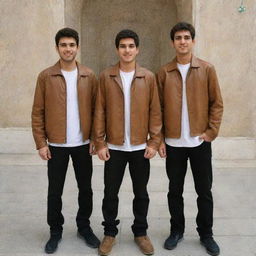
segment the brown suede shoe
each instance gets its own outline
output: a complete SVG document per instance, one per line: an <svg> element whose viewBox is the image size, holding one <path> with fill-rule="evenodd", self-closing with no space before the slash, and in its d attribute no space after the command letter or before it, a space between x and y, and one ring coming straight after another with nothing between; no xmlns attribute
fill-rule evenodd
<svg viewBox="0 0 256 256"><path fill-rule="evenodd" d="M135 237L134 239L136 243L140 249L142 253L146 255L150 255L154 254L154 249L152 244L148 236L138 236L140 237Z"/></svg>
<svg viewBox="0 0 256 256"><path fill-rule="evenodd" d="M115 237L109 236L105 236L102 241L99 247L98 251L99 255L104 256L105 256L109 255L112 249L112 248L115 243Z"/></svg>

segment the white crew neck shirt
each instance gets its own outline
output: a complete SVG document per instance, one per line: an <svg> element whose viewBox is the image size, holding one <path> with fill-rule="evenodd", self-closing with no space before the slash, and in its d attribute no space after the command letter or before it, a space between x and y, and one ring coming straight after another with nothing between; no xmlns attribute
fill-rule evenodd
<svg viewBox="0 0 256 256"><path fill-rule="evenodd" d="M82 132L80 126L79 107L78 105L77 84L77 80L78 72L77 67L75 70L71 71L67 71L61 70L66 82L66 109L67 113L66 120L67 120L66 127L66 143L62 144L53 143L49 143L49 145L53 146L64 147L72 147L84 145L89 143L90 141L89 140L83 141L83 137Z"/></svg>
<svg viewBox="0 0 256 256"><path fill-rule="evenodd" d="M130 151L142 150L146 148L146 143L138 145L131 145L130 140L130 116L131 96L131 86L135 71L129 72L125 72L121 70L120 69L120 74L123 87L124 101L125 121L125 129L124 144L122 145L115 145L108 143L108 144L109 149L116 150L125 151L132 152Z"/></svg>
<svg viewBox="0 0 256 256"><path fill-rule="evenodd" d="M186 79L188 71L190 67L190 63L184 65L182 64L177 63L178 68L182 77L182 107L181 128L181 137L177 139L169 138L165 138L165 141L167 145L177 147L195 147L200 145L200 144L204 141L198 137L200 136L191 137L190 134L190 128L188 110L187 102L186 87Z"/></svg>

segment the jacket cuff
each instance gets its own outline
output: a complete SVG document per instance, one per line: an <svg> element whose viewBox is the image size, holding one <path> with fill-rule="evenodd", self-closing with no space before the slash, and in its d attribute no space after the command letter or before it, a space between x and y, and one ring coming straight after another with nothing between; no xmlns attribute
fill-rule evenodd
<svg viewBox="0 0 256 256"><path fill-rule="evenodd" d="M147 146L154 149L154 150L158 151L160 144L161 143L157 143L153 141L148 140L150 141L147 142Z"/></svg>
<svg viewBox="0 0 256 256"><path fill-rule="evenodd" d="M45 141L41 141L43 142L37 142L36 145L36 149L38 150L46 146L48 146L47 142Z"/></svg>
<svg viewBox="0 0 256 256"><path fill-rule="evenodd" d="M210 129L210 128L206 130L205 133L207 136L213 140L217 137L218 134L212 129Z"/></svg>
<svg viewBox="0 0 256 256"><path fill-rule="evenodd" d="M103 148L107 147L107 143L105 141L101 142L98 142L94 141L95 146L96 150L97 151L101 150Z"/></svg>

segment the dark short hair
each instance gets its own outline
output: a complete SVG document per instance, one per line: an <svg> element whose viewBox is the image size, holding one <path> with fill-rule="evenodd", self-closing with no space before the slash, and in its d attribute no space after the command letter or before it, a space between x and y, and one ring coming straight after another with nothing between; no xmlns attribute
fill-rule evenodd
<svg viewBox="0 0 256 256"><path fill-rule="evenodd" d="M137 48L139 45L139 36L134 31L127 29L121 31L116 35L115 42L116 48L120 47L119 46L120 40L126 38L130 38L134 39L134 41Z"/></svg>
<svg viewBox="0 0 256 256"><path fill-rule="evenodd" d="M77 31L71 28L65 27L67 28L64 28L58 31L55 36L55 40L56 46L58 46L60 39L64 37L71 37L75 39L77 46L79 45L79 36Z"/></svg>
<svg viewBox="0 0 256 256"><path fill-rule="evenodd" d="M195 37L195 29L191 24L184 22L180 22L178 23L171 29L170 36L171 40L174 41L174 37L176 32L181 31L189 31L191 35L193 41Z"/></svg>

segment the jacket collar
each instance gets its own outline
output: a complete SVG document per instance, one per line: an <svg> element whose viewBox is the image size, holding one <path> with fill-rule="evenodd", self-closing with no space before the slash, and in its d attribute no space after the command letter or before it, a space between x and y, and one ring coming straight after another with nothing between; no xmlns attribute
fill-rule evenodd
<svg viewBox="0 0 256 256"><path fill-rule="evenodd" d="M113 77L120 77L120 63L118 62L117 64L111 67L110 72L110 76ZM145 77L145 73L142 67L136 62L135 71L134 78L140 78Z"/></svg>
<svg viewBox="0 0 256 256"><path fill-rule="evenodd" d="M58 75L62 76L61 68L60 63L60 61L58 61L50 70L50 75ZM78 76L88 76L89 74L88 70L78 62L76 60L76 63L78 71Z"/></svg>
<svg viewBox="0 0 256 256"><path fill-rule="evenodd" d="M111 67L110 72L110 77L113 77L114 79L117 83L121 89L122 91L123 89L123 87L120 75L120 63L118 62L117 64ZM145 71L144 73L143 68L140 67L139 64L136 63L135 69L135 73L133 79L138 78L146 77L145 76Z"/></svg>
<svg viewBox="0 0 256 256"><path fill-rule="evenodd" d="M174 70L178 70L177 63L177 59L176 57L168 64L167 69L167 71L170 72ZM198 59L193 55L192 54L191 63L190 67L193 68L199 68L200 66Z"/></svg>

